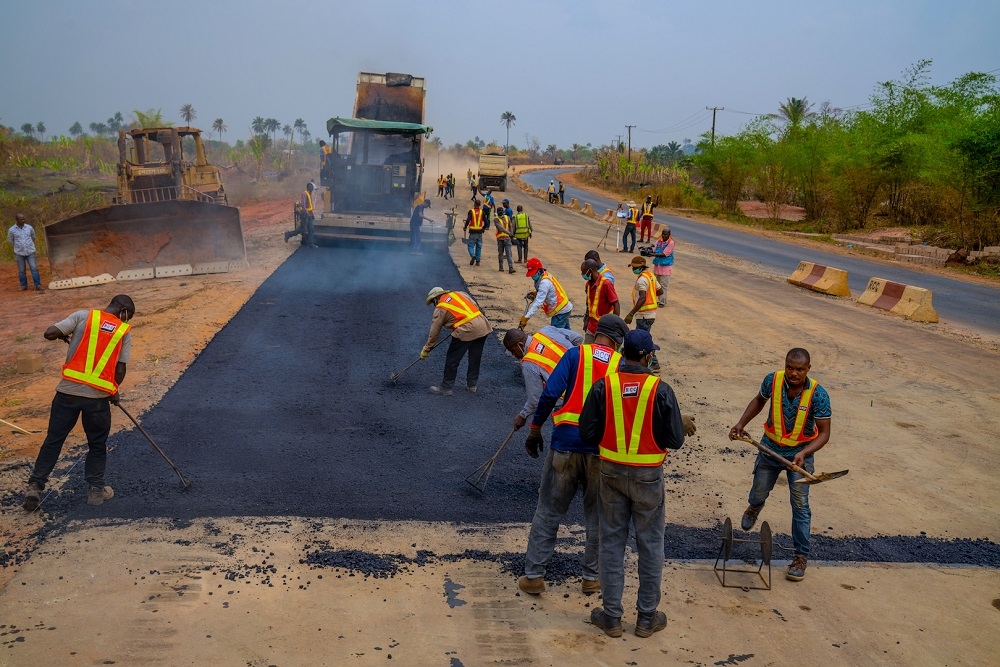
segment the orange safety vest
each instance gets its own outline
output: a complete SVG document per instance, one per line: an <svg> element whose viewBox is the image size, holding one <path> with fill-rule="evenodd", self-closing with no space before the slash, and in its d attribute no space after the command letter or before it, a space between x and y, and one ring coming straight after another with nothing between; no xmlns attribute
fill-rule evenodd
<svg viewBox="0 0 1000 667"><path fill-rule="evenodd" d="M469 322L482 314L475 302L458 292L448 292L436 303L436 308L440 308L450 313L454 316L455 320L451 326L452 330Z"/></svg>
<svg viewBox="0 0 1000 667"><path fill-rule="evenodd" d="M610 282L603 274L599 274L599 277L592 289L588 284L587 294L588 304L588 315L590 319L595 321L599 320L602 315L608 313L598 313L598 305L600 301L600 295L605 283ZM613 309L607 312L613 312Z"/></svg>
<svg viewBox="0 0 1000 667"><path fill-rule="evenodd" d="M115 379L115 370L120 350L121 341L130 328L129 324L123 322L116 317L100 310L91 310L87 327L72 358L63 366L62 377L67 380L90 386L110 394L117 393L118 385Z"/></svg>
<svg viewBox="0 0 1000 667"><path fill-rule="evenodd" d="M631 213L631 219L629 222L633 224L637 222L638 214L638 210L636 207L630 206L629 209Z"/></svg>
<svg viewBox="0 0 1000 667"><path fill-rule="evenodd" d="M613 284L615 283L615 279L613 274L605 262L599 270L600 273L605 277Z"/></svg>
<svg viewBox="0 0 1000 667"><path fill-rule="evenodd" d="M653 204L644 202L642 206L642 216L643 218L647 217L651 219L654 217L653 210Z"/></svg>
<svg viewBox="0 0 1000 667"><path fill-rule="evenodd" d="M660 379L652 375L610 372L605 376L606 404L606 423L603 437L599 446L600 459L631 466L660 466L667 454L656 445L652 427L656 392Z"/></svg>
<svg viewBox="0 0 1000 667"><path fill-rule="evenodd" d="M586 344L580 346L580 357L574 385L570 388L561 408L555 411L552 416L554 425L558 426L564 424L578 426L580 415L585 401L596 381L606 376L609 371L617 369L621 361L621 354L605 346L596 344Z"/></svg>
<svg viewBox="0 0 1000 667"><path fill-rule="evenodd" d="M542 310L546 315L551 317L558 313L570 303L569 299L565 291L556 279L552 275L545 271L539 281L547 279L550 280L556 291L557 297L555 306L550 308L547 303L547 301L542 303Z"/></svg>
<svg viewBox="0 0 1000 667"><path fill-rule="evenodd" d="M483 210L474 208L470 210L472 218L468 228L469 232L482 232L484 228L483 217Z"/></svg>
<svg viewBox="0 0 1000 667"><path fill-rule="evenodd" d="M313 202L312 196L308 189L302 193L306 195L308 204L305 210L310 213L314 211Z"/></svg>
<svg viewBox="0 0 1000 667"><path fill-rule="evenodd" d="M325 146L321 147L321 164L325 165L327 161L327 156L332 153L332 146Z"/></svg>
<svg viewBox="0 0 1000 667"><path fill-rule="evenodd" d="M502 223L504 227L510 229L510 218L503 214L498 214L494 223L496 239L500 240L510 238L510 234L502 232L500 228Z"/></svg>
<svg viewBox="0 0 1000 667"><path fill-rule="evenodd" d="M778 371L774 375L770 400L770 414L763 427L768 438L780 446L789 447L797 447L818 437L819 433L818 428L814 428L814 432L808 435L804 433L807 419L811 409L811 401L818 383L811 378L807 378L807 385L803 389L798 400L795 422L791 430L786 432L784 425L782 406L784 399L784 371Z"/></svg>
<svg viewBox="0 0 1000 667"><path fill-rule="evenodd" d="M530 345L526 348L521 362L535 364L545 371L551 373L567 349L555 342L550 338L540 333L536 333L531 336Z"/></svg>
<svg viewBox="0 0 1000 667"><path fill-rule="evenodd" d="M646 269L637 277L636 284L637 285L639 278L646 277L648 282L648 286L646 292L645 300L637 312L654 311L657 309L656 291L659 286L654 274L650 270ZM633 286L632 297L633 304L637 303L636 299L638 292L636 286Z"/></svg>

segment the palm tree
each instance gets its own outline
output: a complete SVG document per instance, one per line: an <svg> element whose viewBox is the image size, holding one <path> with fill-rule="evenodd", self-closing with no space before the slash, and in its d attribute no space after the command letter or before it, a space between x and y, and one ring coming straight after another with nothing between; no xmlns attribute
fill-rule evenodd
<svg viewBox="0 0 1000 667"><path fill-rule="evenodd" d="M306 124L304 120L300 118L296 118L293 124L294 129L299 132L300 136L300 144L302 141L302 133L306 128Z"/></svg>
<svg viewBox="0 0 1000 667"><path fill-rule="evenodd" d="M272 146L276 138L276 133L281 127L281 123L277 119L273 118L269 118L265 120L265 127L266 131L270 132L272 140Z"/></svg>
<svg viewBox="0 0 1000 667"><path fill-rule="evenodd" d="M131 124L132 127L143 128L168 127L172 126L171 122L164 120L161 108L156 109L150 108L145 111L133 110L133 118ZM106 133L108 130L108 126L102 123Z"/></svg>
<svg viewBox="0 0 1000 667"><path fill-rule="evenodd" d="M506 132L505 155L509 149L509 133L510 129L516 122L516 117L511 111L506 111L501 114L500 120L506 127Z"/></svg>
<svg viewBox="0 0 1000 667"><path fill-rule="evenodd" d="M556 152L558 149L556 145L555 144L551 144L547 146L545 150L545 154L552 156L550 157L554 157Z"/></svg>
<svg viewBox="0 0 1000 667"><path fill-rule="evenodd" d="M81 124L77 121L69 128L69 132L74 138L79 136L83 133L83 129Z"/></svg>
<svg viewBox="0 0 1000 667"><path fill-rule="evenodd" d="M788 127L798 127L805 121L815 117L815 112L811 111L813 104L808 102L807 98L799 99L792 97L786 99L786 102L779 105L779 113L776 115L785 122Z"/></svg>
<svg viewBox="0 0 1000 667"><path fill-rule="evenodd" d="M293 135L294 137L294 130L292 126L286 123L281 129L283 134L289 142L291 147L292 140Z"/></svg>
<svg viewBox="0 0 1000 667"><path fill-rule="evenodd" d="M220 141L221 143L223 133L228 130L228 128L221 117L214 120L212 127L212 130L218 132Z"/></svg>
<svg viewBox="0 0 1000 667"><path fill-rule="evenodd" d="M192 104L188 103L183 105L180 109L180 114L186 125L190 126L191 121L196 118L196 111Z"/></svg>
<svg viewBox="0 0 1000 667"><path fill-rule="evenodd" d="M264 118L260 116L256 116L251 122L251 129L254 134L260 135L265 133L265 124L266 122Z"/></svg>
<svg viewBox="0 0 1000 667"><path fill-rule="evenodd" d="M38 134L40 139L44 141L44 137L46 129L44 122L40 121L36 124L35 129Z"/></svg>
<svg viewBox="0 0 1000 667"><path fill-rule="evenodd" d="M34 137L35 131L35 126L31 123L23 123L20 129L22 133L29 137Z"/></svg>
<svg viewBox="0 0 1000 667"><path fill-rule="evenodd" d="M310 140L311 136L311 132L307 129L303 129L301 133L301 136L303 141L303 145Z"/></svg>
<svg viewBox="0 0 1000 667"><path fill-rule="evenodd" d="M106 123L110 133L114 134L123 129L124 123L124 119L121 112L116 112L116 114L108 119Z"/></svg>

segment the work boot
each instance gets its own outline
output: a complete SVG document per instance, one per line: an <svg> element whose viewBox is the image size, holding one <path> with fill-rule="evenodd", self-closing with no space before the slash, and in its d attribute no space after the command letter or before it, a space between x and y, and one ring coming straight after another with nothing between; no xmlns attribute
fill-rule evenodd
<svg viewBox="0 0 1000 667"><path fill-rule="evenodd" d="M88 492L87 505L96 506L103 504L103 502L112 498L115 494L111 486L91 486Z"/></svg>
<svg viewBox="0 0 1000 667"><path fill-rule="evenodd" d="M646 638L659 631L663 630L667 624L667 619L665 613L661 611L656 611L651 614L646 615L641 613L638 617L635 628L635 636L642 638Z"/></svg>
<svg viewBox="0 0 1000 667"><path fill-rule="evenodd" d="M477 386L470 386L468 387L467 387L469 392L472 393L476 393L477 391Z"/></svg>
<svg viewBox="0 0 1000 667"><path fill-rule="evenodd" d="M476 266L478 266L480 265L480 261L481 260L477 259L475 261Z"/></svg>
<svg viewBox="0 0 1000 667"><path fill-rule="evenodd" d="M475 257L471 258L470 259L469 265L471 266L475 264Z"/></svg>
<svg viewBox="0 0 1000 667"><path fill-rule="evenodd" d="M43 292L45 291L41 285L36 285L34 289L35 289L36 292Z"/></svg>
<svg viewBox="0 0 1000 667"><path fill-rule="evenodd" d="M591 611L591 620L592 624L598 627L607 635L614 638L621 637L623 633L622 626L620 618L613 618L607 615L602 607L597 607Z"/></svg>
<svg viewBox="0 0 1000 667"><path fill-rule="evenodd" d="M292 234L292 232L288 231L284 232L284 242L287 243Z"/></svg>
<svg viewBox="0 0 1000 667"><path fill-rule="evenodd" d="M599 580L593 580L583 579L581 582L581 589L583 594L589 595L595 593L600 593L601 589Z"/></svg>
<svg viewBox="0 0 1000 667"><path fill-rule="evenodd" d="M32 512L39 506L42 487L34 483L29 484L23 500L23 507L25 511Z"/></svg>
<svg viewBox="0 0 1000 667"><path fill-rule="evenodd" d="M26 286L22 286L24 287L20 287L20 291L27 291L28 287Z"/></svg>
<svg viewBox="0 0 1000 667"><path fill-rule="evenodd" d="M786 579L794 581L800 581L804 579L807 566L807 557L800 554L795 554L793 561L790 564L786 573Z"/></svg>
<svg viewBox="0 0 1000 667"><path fill-rule="evenodd" d="M429 386L429 392L436 395L445 396L451 396L453 392L448 388L442 388L438 386Z"/></svg>
<svg viewBox="0 0 1000 667"><path fill-rule="evenodd" d="M525 575L518 579L518 586L521 591L527 594L536 596L545 591L545 584L542 577L529 577Z"/></svg>
<svg viewBox="0 0 1000 667"><path fill-rule="evenodd" d="M748 507L743 514L741 520L741 527L744 531L748 531L752 529L763 506L755 507L747 505Z"/></svg>
<svg viewBox="0 0 1000 667"><path fill-rule="evenodd" d="M504 272L504 270L501 264L498 270L500 271L498 272Z"/></svg>
<svg viewBox="0 0 1000 667"><path fill-rule="evenodd" d="M516 271L513 267L510 267L508 272L509 274L513 274L517 272Z"/></svg>

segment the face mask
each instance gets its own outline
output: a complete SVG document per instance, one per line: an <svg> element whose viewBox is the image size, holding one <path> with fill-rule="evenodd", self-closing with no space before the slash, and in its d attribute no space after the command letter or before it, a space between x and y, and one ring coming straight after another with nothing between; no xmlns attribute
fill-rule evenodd
<svg viewBox="0 0 1000 667"><path fill-rule="evenodd" d="M540 281L541 277L541 273L540 271L533 276L532 277L532 281L536 283Z"/></svg>
<svg viewBox="0 0 1000 667"><path fill-rule="evenodd" d="M590 281L590 277L589 274L582 274L581 276L583 279L584 280L589 282Z"/></svg>
<svg viewBox="0 0 1000 667"><path fill-rule="evenodd" d="M643 270L644 269L639 268L633 268L633 273L638 276L639 274L640 276Z"/></svg>

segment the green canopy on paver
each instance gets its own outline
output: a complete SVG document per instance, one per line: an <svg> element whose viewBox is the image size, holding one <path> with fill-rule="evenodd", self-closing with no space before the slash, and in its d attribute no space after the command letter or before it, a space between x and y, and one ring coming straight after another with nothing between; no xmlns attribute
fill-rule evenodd
<svg viewBox="0 0 1000 667"><path fill-rule="evenodd" d="M328 120L327 125L328 134L332 135L339 130L368 130L376 132L396 134L429 134L434 129L430 126L414 123L345 118L336 117Z"/></svg>

